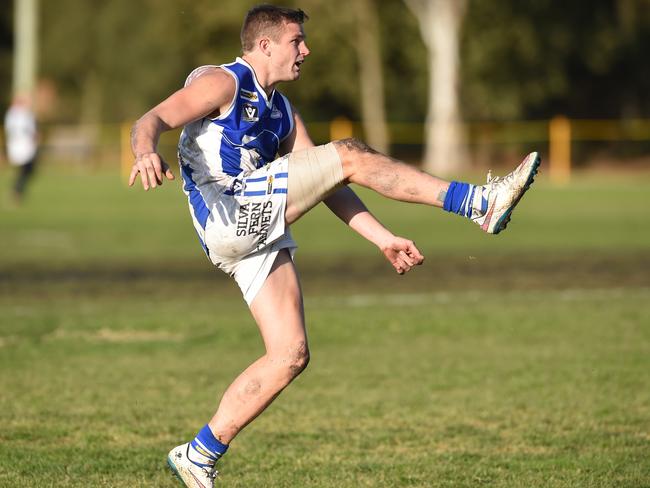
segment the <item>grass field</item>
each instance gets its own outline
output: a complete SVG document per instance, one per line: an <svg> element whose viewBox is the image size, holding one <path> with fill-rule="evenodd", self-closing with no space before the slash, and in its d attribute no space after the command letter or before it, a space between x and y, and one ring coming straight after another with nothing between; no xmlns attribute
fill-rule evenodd
<svg viewBox="0 0 650 488"><path fill-rule="evenodd" d="M223 487L650 487L650 174L628 175L577 175L571 187L556 188L541 180L526 197L505 234L491 238L460 219L427 208L382 201L363 192L370 207L388 226L416 240L427 257L426 264L403 278L393 274L377 252L320 208L294 227L294 235L301 246L297 258L304 284L312 360L308 369L266 412L237 438L221 465ZM198 245L178 185L167 185L153 194L125 189L114 174L43 169L23 208L0 207L0 487L180 487L165 468L166 451L189 438L207 421L229 380L262 352L261 342L235 285L209 266ZM0 174L0 198L4 201L9 175L5 167Z"/></svg>

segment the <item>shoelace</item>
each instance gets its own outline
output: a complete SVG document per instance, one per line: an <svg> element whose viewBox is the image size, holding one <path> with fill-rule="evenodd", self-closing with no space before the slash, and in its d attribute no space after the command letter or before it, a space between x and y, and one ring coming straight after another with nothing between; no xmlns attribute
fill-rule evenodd
<svg viewBox="0 0 650 488"><path fill-rule="evenodd" d="M215 480L219 473L216 468L217 467L214 467L209 470L204 468L203 469L203 470L210 480Z"/></svg>
<svg viewBox="0 0 650 488"><path fill-rule="evenodd" d="M499 176L493 177L491 171L492 170L488 170L487 177L487 184L509 183L509 182L515 178L515 173L514 171L503 177Z"/></svg>

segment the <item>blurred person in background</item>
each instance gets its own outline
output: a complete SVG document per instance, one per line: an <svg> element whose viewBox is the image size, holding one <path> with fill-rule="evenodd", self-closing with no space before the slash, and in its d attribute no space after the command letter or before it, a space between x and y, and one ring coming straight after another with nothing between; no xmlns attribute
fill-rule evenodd
<svg viewBox="0 0 650 488"><path fill-rule="evenodd" d="M14 204L21 204L24 198L27 184L33 175L37 163L38 147L38 135L36 118L32 110L30 98L24 94L16 94L13 99L4 119L8 162L18 170L12 189L12 196Z"/></svg>
<svg viewBox="0 0 650 488"><path fill-rule="evenodd" d="M302 25L307 18L303 11L261 4L248 12L241 31L242 55L229 64L201 66L188 75L185 86L141 117L133 127L131 143L135 159L128 185L133 185L138 175L145 191L175 177L156 149L161 132L184 126L179 143L180 170L192 220L201 244L210 261L236 280L259 328L266 351L233 381L224 394L215 414L192 441L177 446L168 454L168 464L187 487L212 488L216 474L215 466L237 434L267 408L288 384L302 372L309 361L302 292L293 257L296 246L288 227L321 201L352 229L377 246L399 275L422 263L423 256L412 241L393 234L371 214L347 183L356 183L395 200L425 204L455 213L478 224L486 232L495 234L504 229L516 204L532 182L540 163L537 153L531 153L513 173L482 186L441 180L377 152L357 139L346 139L315 147L301 118L287 98L275 89L278 83L299 80L303 63L309 54ZM218 352L214 357L188 358L188 382L194 361L211 361L219 369Z"/></svg>

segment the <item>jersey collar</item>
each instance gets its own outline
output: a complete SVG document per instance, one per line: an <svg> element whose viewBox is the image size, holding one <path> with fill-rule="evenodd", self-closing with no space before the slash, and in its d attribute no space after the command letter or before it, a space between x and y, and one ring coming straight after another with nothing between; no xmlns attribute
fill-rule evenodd
<svg viewBox="0 0 650 488"><path fill-rule="evenodd" d="M255 72L252 66L246 61L242 57L237 57L236 61L244 66L249 69L252 74L253 80L257 90L259 91L265 102L267 107L270 108L272 107L272 102L276 91L274 87L273 92L272 90L270 97L268 97L266 92L261 86L258 80Z"/></svg>

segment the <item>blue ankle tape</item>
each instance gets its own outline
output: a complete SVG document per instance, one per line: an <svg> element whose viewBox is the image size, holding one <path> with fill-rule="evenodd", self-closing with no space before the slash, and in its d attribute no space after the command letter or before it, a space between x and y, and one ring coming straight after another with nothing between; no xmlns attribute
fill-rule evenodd
<svg viewBox="0 0 650 488"><path fill-rule="evenodd" d="M443 205L443 209L449 212L455 213L463 216L465 207L464 203L468 194L471 186L467 183L452 181L447 192Z"/></svg>

